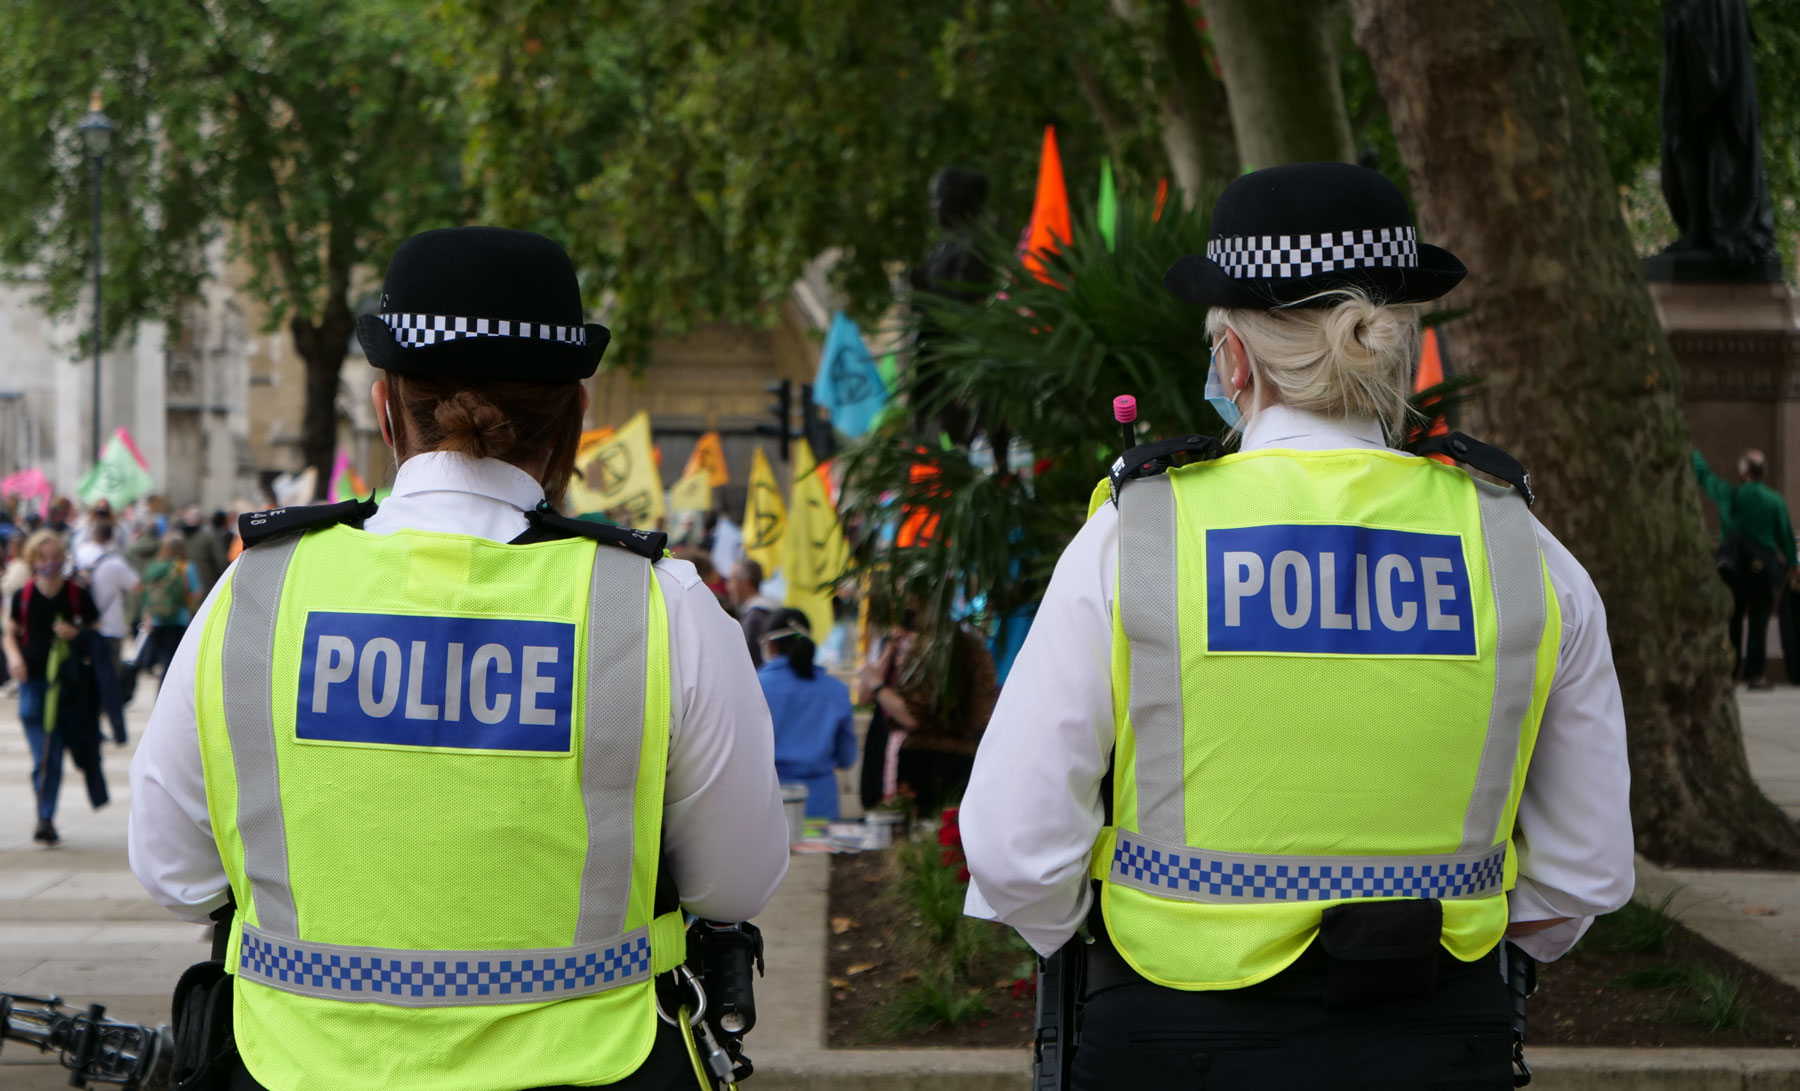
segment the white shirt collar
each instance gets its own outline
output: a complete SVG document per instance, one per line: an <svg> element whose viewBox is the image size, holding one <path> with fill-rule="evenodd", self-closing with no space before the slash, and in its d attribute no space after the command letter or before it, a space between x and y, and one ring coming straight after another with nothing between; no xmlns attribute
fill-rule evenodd
<svg viewBox="0 0 1800 1091"><path fill-rule="evenodd" d="M497 459L479 459L455 452L435 451L415 455L407 459L398 470L391 495L396 498L435 492L465 493L503 502L522 512L534 509L544 498L543 489L533 477L517 467Z"/></svg>
<svg viewBox="0 0 1800 1091"><path fill-rule="evenodd" d="M1367 448L1387 449L1379 422L1371 418L1334 418L1281 405L1272 405L1259 410L1251 417L1243 434L1240 450L1246 452L1263 449L1330 450Z"/></svg>

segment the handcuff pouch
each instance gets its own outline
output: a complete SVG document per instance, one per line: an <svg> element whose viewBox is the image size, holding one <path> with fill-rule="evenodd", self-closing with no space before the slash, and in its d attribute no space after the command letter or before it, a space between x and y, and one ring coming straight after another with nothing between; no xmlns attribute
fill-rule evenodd
<svg viewBox="0 0 1800 1091"><path fill-rule="evenodd" d="M1337 1009L1428 995L1436 986L1443 922L1442 904L1434 898L1340 904L1323 911L1318 940L1327 958L1325 1005Z"/></svg>

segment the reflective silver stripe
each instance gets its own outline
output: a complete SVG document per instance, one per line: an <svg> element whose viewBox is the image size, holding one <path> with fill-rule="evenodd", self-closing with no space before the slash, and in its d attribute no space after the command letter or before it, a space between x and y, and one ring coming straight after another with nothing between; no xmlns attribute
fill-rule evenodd
<svg viewBox="0 0 1800 1091"><path fill-rule="evenodd" d="M403 1007L430 1007L528 1003L586 995L652 979L652 963L648 927L601 942L564 948L487 951L453 950L399 950L296 941L245 924L240 951L238 977L290 993L337 1000L374 1002Z"/></svg>
<svg viewBox="0 0 1800 1091"><path fill-rule="evenodd" d="M623 932L632 881L636 788L644 733L648 646L647 616L651 570L641 557L619 548L599 544L596 549L589 596L588 645L582 783L589 842L582 878L579 910L574 940L577 945L592 944Z"/></svg>
<svg viewBox="0 0 1800 1091"><path fill-rule="evenodd" d="M282 589L289 563L301 536L297 534L243 551L232 576L230 608L223 643L222 696L235 776L238 811L237 821L244 848L244 866L260 926L280 934L299 934L290 876L275 747L272 683L276 626Z"/></svg>
<svg viewBox="0 0 1800 1091"><path fill-rule="evenodd" d="M1339 900L1369 898L1430 898L1450 900L1480 898L1503 892L1506 844L1446 855L1368 857L1267 855L1215 852L1162 841L1119 828L1108 880L1112 882L1173 899L1206 903Z"/></svg>
<svg viewBox="0 0 1800 1091"><path fill-rule="evenodd" d="M1510 832L1498 829L1509 801L1522 727L1533 701L1538 652L1546 620L1542 557L1528 507L1518 490L1475 481L1497 626L1493 698L1479 765L1463 827L1461 846L1464 851L1484 850L1507 840Z"/></svg>
<svg viewBox="0 0 1800 1091"><path fill-rule="evenodd" d="M1146 833L1178 845L1185 840L1185 722L1182 689L1178 594L1176 507L1172 480L1165 474L1135 480L1119 492L1120 540L1116 599L1130 654L1128 708L1135 751L1132 773L1136 784L1138 824Z"/></svg>

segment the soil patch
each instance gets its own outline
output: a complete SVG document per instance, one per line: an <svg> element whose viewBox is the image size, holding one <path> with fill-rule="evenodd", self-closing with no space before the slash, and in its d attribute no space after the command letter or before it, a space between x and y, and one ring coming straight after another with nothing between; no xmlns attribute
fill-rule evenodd
<svg viewBox="0 0 1800 1091"><path fill-rule="evenodd" d="M1539 989L1530 1007L1530 1044L1626 1047L1800 1047L1800 992L1686 929L1674 924L1663 950L1656 953L1609 953L1585 942L1559 961L1540 967ZM1669 969L1715 973L1736 984L1738 1003L1746 1019L1743 1027L1714 1029L1699 1010L1703 991L1692 984L1648 988L1619 983L1620 979L1635 974L1650 977Z"/></svg>
<svg viewBox="0 0 1800 1091"><path fill-rule="evenodd" d="M1003 973L969 986L987 1006L988 1013L958 1025L896 1034L887 1016L903 995L921 983L920 923L891 891L899 876L892 852L835 855L831 860L828 976L831 984L827 1039L829 1047L890 1046L901 1040L909 1047L1012 1048L1031 1045L1035 1020L1035 970L1026 975L1028 986L1015 989L1014 978ZM1019 971L1030 959L1021 953Z"/></svg>
<svg viewBox="0 0 1800 1091"><path fill-rule="evenodd" d="M1531 1046L1657 1047L1800 1047L1800 992L1678 925L1671 925L1660 952L1616 953L1588 940L1558 962L1540 967L1539 990L1531 1004ZM988 1013L954 1026L896 1032L888 1016L904 994L918 986L924 967L919 921L892 892L899 873L890 851L834 856L831 862L828 1043L833 1048L903 1044L910 1047L1013 1048L1031 1045L1035 1016L1035 989L1016 985L1016 976L1034 983L1029 956L1021 952L1016 968L966 987L986 1004ZM1709 1021L1721 1006L1705 1007L1706 984L1696 975L1710 973L1736 985L1735 1008L1745 1017L1742 1027L1714 1027ZM1684 983L1645 987L1622 983L1621 978L1653 979L1671 969L1688 976Z"/></svg>

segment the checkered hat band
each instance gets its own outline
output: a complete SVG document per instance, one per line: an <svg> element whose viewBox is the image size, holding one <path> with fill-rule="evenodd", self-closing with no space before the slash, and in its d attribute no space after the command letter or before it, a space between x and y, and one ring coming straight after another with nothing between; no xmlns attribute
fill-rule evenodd
<svg viewBox="0 0 1800 1091"><path fill-rule="evenodd" d="M1171 846L1122 829L1117 832L1108 881L1167 897L1204 903L1295 902L1381 898L1468 899L1503 894L1507 845L1443 856L1347 857L1310 857L1213 852L1184 846Z"/></svg>
<svg viewBox="0 0 1800 1091"><path fill-rule="evenodd" d="M1416 268L1419 261L1414 227L1394 227L1305 235L1232 236L1208 241L1206 255L1235 279L1280 279L1301 278L1328 272L1384 267Z"/></svg>
<svg viewBox="0 0 1800 1091"><path fill-rule="evenodd" d="M272 935L246 923L240 944L239 979L304 996L406 1007L455 1007L492 1004L514 1004L592 994L653 979L651 945L647 927L605 941L568 948L494 951L380 949L303 941Z"/></svg>
<svg viewBox="0 0 1800 1091"><path fill-rule="evenodd" d="M586 345L586 326L564 326L493 319L421 314L380 314L379 318L391 329L400 345L405 348L419 348L464 338L481 337L508 337L549 341L579 346Z"/></svg>

